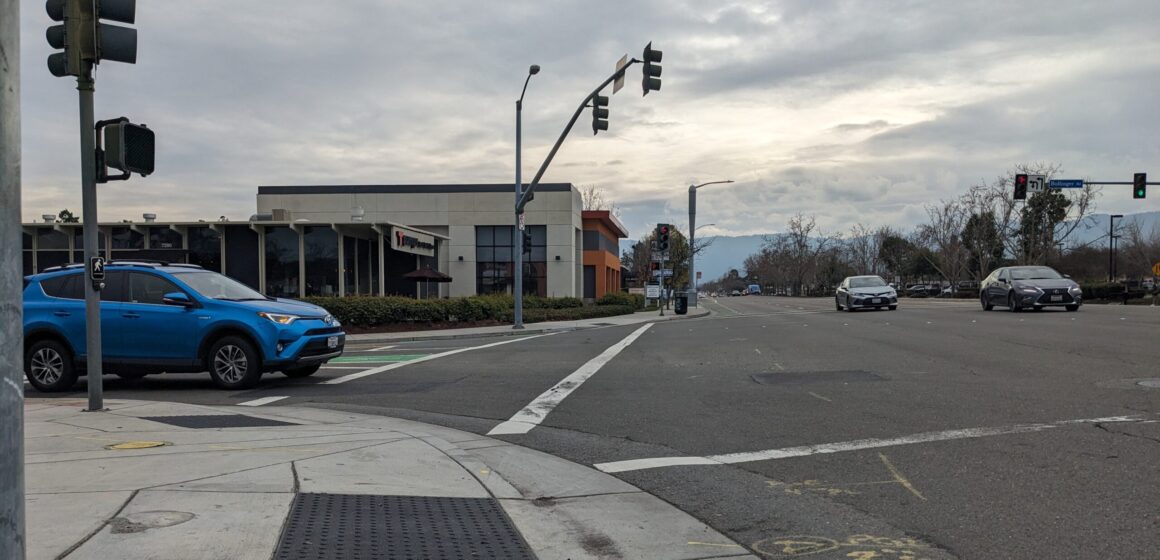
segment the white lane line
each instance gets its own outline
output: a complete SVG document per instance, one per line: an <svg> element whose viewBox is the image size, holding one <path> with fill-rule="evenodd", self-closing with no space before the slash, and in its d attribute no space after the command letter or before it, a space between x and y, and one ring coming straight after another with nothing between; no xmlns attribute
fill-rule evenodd
<svg viewBox="0 0 1160 560"><path fill-rule="evenodd" d="M391 349L396 347L398 345L389 345L388 346L384 346L377 348L372 349L366 351L370 352L381 351Z"/></svg>
<svg viewBox="0 0 1160 560"><path fill-rule="evenodd" d="M240 403L239 402L239 406L246 406L255 407L264 405L284 399L289 398L288 396L273 396L271 397L266 397L244 402Z"/></svg>
<svg viewBox="0 0 1160 560"><path fill-rule="evenodd" d="M337 366L323 365L321 369L325 370L332 369L360 370L364 370L367 368L364 366Z"/></svg>
<svg viewBox="0 0 1160 560"><path fill-rule="evenodd" d="M607 473L612 473L680 465L719 465L809 456L940 441L974 438L1041 431L1076 424L1116 423L1137 422L1144 420L1142 416L1118 416L1114 417L1067 420L1048 423L1019 425L991 428L974 428L920 433L895 438L877 439L867 439L748 452L714 455L703 457L668 457L630 460L594 464L595 468Z"/></svg>
<svg viewBox="0 0 1160 560"><path fill-rule="evenodd" d="M398 362L365 370L358 373L351 374L324 381L318 384L340 384L413 364L420 363L468 351L483 349L531 339L559 334L560 331L511 339L479 346L460 348L440 353L427 355L410 361Z"/></svg>
<svg viewBox="0 0 1160 560"><path fill-rule="evenodd" d="M638 329L577 369L554 386L543 393L509 419L493 428L487 435L518 434L526 433L541 423L551 411L571 393L609 362L653 325L653 323L648 323Z"/></svg>

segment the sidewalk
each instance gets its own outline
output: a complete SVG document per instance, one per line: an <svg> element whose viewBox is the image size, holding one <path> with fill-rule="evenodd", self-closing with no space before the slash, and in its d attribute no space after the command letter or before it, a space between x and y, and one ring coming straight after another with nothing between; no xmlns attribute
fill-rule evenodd
<svg viewBox="0 0 1160 560"><path fill-rule="evenodd" d="M628 315L597 318L574 321L559 321L532 323L526 324L524 330L513 330L510 325L393 333L372 333L347 335L347 342L398 342L409 341L522 335L578 330L597 327L628 325L703 317L709 315L710 311L704 307L691 307L686 315L676 315L672 309L666 310L663 317L659 315L659 311L643 311Z"/></svg>
<svg viewBox="0 0 1160 560"><path fill-rule="evenodd" d="M83 399L29 400L25 407L28 558L210 560L452 558L540 559L653 558L661 559L754 558L738 544L663 501L607 474L539 452L480 435L405 420L307 408L277 407L265 409L117 400L108 400L106 412L83 412Z"/></svg>

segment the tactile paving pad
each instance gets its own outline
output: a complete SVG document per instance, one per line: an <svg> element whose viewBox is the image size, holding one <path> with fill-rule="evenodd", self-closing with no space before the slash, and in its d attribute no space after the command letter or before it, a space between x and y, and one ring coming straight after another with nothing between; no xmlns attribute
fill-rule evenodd
<svg viewBox="0 0 1160 560"><path fill-rule="evenodd" d="M330 494L320 493L297 494L274 559L279 560L317 560L340 559L379 560L460 559L535 560L527 546L494 499Z"/></svg>

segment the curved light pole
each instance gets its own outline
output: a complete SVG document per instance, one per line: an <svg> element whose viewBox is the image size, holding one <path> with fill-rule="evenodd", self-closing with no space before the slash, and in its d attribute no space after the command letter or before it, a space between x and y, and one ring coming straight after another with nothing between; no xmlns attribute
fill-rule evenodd
<svg viewBox="0 0 1160 560"><path fill-rule="evenodd" d="M690 268L691 281L694 289L691 293L696 294L699 290L699 283L694 276L694 271ZM697 227L690 235L691 239L695 236L695 232L707 227L716 226L715 222L710 224L705 224ZM690 252L692 256L692 245L690 245ZM690 266L692 266L692 257L690 257ZM693 296L695 299L695 295Z"/></svg>
<svg viewBox="0 0 1160 560"><path fill-rule="evenodd" d="M521 168L522 104L531 76L537 74L540 70L539 65L531 65L520 96L516 103L516 148L515 171L515 225L512 238L512 248L514 260L514 314L513 329L524 329L522 307L523 277L523 213L519 205L523 190L522 185Z"/></svg>
<svg viewBox="0 0 1160 560"><path fill-rule="evenodd" d="M689 203L688 207L689 215L689 242L690 258L689 269L690 272L689 285L687 290L688 306L697 306L697 294L695 288L695 268L694 264L695 256L695 238L696 190L708 185L733 183L733 180L724 180L704 183L697 185L690 185L688 190L689 194Z"/></svg>

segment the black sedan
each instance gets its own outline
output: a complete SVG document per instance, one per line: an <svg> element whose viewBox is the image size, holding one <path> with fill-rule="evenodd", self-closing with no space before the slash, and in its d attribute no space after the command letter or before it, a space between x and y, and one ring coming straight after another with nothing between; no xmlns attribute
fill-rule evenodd
<svg viewBox="0 0 1160 560"><path fill-rule="evenodd" d="M1009 311L1016 312L1026 309L1038 310L1051 306L1065 307L1068 311L1077 311L1082 304L1082 291L1078 284L1066 276L1049 267L1043 266L1017 266L998 268L982 281L980 291L980 302L984 310L991 311L995 305L1006 306Z"/></svg>

